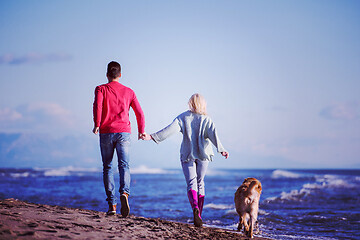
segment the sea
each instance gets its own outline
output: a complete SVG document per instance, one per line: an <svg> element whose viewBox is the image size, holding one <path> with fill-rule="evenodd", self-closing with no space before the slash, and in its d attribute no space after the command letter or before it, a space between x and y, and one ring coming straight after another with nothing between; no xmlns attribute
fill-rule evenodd
<svg viewBox="0 0 360 240"><path fill-rule="evenodd" d="M246 177L254 177L261 181L263 189L260 201L258 221L259 230L256 236L274 239L360 239L360 170L334 170L318 169L314 170L286 169L209 169L205 179L206 196L202 218L206 226L236 230L239 221L234 202L234 193ZM101 169L85 169L70 167L46 169L37 168L31 169L8 169L0 168L0 199L12 198L35 203L87 209L107 212L106 198L103 186ZM192 211L187 197L185 181L181 169L159 169L140 166L131 169L131 195L129 199L132 215L145 217L156 218L192 224ZM115 173L116 184L119 174Z"/></svg>

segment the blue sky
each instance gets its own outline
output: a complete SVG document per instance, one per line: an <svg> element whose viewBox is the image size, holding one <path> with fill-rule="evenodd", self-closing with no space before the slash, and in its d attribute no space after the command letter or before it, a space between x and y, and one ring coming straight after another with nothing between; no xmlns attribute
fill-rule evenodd
<svg viewBox="0 0 360 240"><path fill-rule="evenodd" d="M113 1L18 1L2 0L0 6L0 133L19 133L36 138L58 139L64 137L81 139L94 145L94 149L86 154L80 153L73 156L77 160L75 165L93 167L100 166L100 155L97 144L98 138L92 134L92 106L95 86L106 82L105 73L107 63L112 60L120 62L123 69L121 82L135 91L146 115L146 131L152 133L166 126L180 113L187 110L187 99L197 91L207 98L209 114L215 122L224 146L230 153L230 158L226 160L217 155L211 167L220 168L360 168L360 1L354 1ZM138 142L133 133L132 154L132 166L145 165L151 167L170 168L179 167L179 157L180 133L159 145L149 142ZM68 156L78 151L79 146L58 147L57 156ZM62 158L56 158L52 166L64 166ZM132 112L133 132L138 129ZM44 162L37 167L47 167ZM13 166L20 167L15 161Z"/></svg>

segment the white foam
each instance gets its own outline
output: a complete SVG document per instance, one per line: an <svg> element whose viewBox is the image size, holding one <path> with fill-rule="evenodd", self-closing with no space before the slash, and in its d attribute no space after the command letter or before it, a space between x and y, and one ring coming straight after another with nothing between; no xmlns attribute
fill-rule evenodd
<svg viewBox="0 0 360 240"><path fill-rule="evenodd" d="M44 176L69 176L71 175L68 169L66 168L60 168L58 169L53 169L45 170L44 172Z"/></svg>
<svg viewBox="0 0 360 240"><path fill-rule="evenodd" d="M235 231L237 232L233 232L241 235L243 233L236 231L238 226L238 222L236 222L230 225L223 225L223 223L221 221L217 220L207 220L209 221L205 221L203 225L207 227L222 229L226 229L228 230Z"/></svg>
<svg viewBox="0 0 360 240"><path fill-rule="evenodd" d="M208 204L207 204L203 207L205 208L209 208L218 210L222 210L233 209L234 207L234 205L219 204L215 204L212 203Z"/></svg>
<svg viewBox="0 0 360 240"><path fill-rule="evenodd" d="M272 178L276 179L281 178L300 178L301 176L301 174L299 174L292 172L284 170L277 169L272 172Z"/></svg>
<svg viewBox="0 0 360 240"><path fill-rule="evenodd" d="M215 190L219 192L222 191L232 191L237 192L235 191L239 188L238 187L230 186L224 186L226 187L221 186L217 186L216 188L215 186Z"/></svg>
<svg viewBox="0 0 360 240"><path fill-rule="evenodd" d="M279 197L269 197L265 199L265 201L270 202L280 200L299 201L307 196L311 193L311 189L314 187L309 188L305 187L306 183L303 188L299 190L292 190L289 192L282 192Z"/></svg>
<svg viewBox="0 0 360 240"><path fill-rule="evenodd" d="M177 172L175 171L170 171L159 168L150 168L144 165L140 165L139 167L133 168L130 169L131 174L172 174Z"/></svg>
<svg viewBox="0 0 360 240"><path fill-rule="evenodd" d="M235 208L233 206L233 208L226 211L225 215L235 215L237 216L238 214ZM258 214L261 215L268 215L271 214L265 211L265 210L259 209Z"/></svg>
<svg viewBox="0 0 360 240"><path fill-rule="evenodd" d="M334 188L350 188L356 186L353 184L349 183L342 179L336 179L332 180L328 182L328 186Z"/></svg>
<svg viewBox="0 0 360 240"><path fill-rule="evenodd" d="M261 215L268 215L271 214L265 211L265 210L259 209L258 214Z"/></svg>
<svg viewBox="0 0 360 240"><path fill-rule="evenodd" d="M210 220L206 222L207 224L216 225L221 225L222 223L222 221L218 220Z"/></svg>
<svg viewBox="0 0 360 240"><path fill-rule="evenodd" d="M324 188L325 184L326 183L317 184L319 183L307 183L305 184L304 184L302 189L313 190L317 189L321 189Z"/></svg>
<svg viewBox="0 0 360 240"><path fill-rule="evenodd" d="M30 173L28 172L25 172L21 173L10 173L10 176L14 178L29 177L30 175Z"/></svg>
<svg viewBox="0 0 360 240"><path fill-rule="evenodd" d="M225 176L229 174L229 173L224 171L213 169L208 169L206 175L209 176Z"/></svg>
<svg viewBox="0 0 360 240"><path fill-rule="evenodd" d="M264 200L270 202L272 201L275 201L278 197L269 197Z"/></svg>
<svg viewBox="0 0 360 240"><path fill-rule="evenodd" d="M316 182L303 184L302 188L299 190L292 190L289 192L282 192L279 197L269 197L265 200L269 202L279 200L300 201L310 195L313 194L318 191L327 191L327 189L335 189L339 188L341 189L354 188L358 187L358 184L349 182L336 175L321 175L317 176L316 177Z"/></svg>
<svg viewBox="0 0 360 240"><path fill-rule="evenodd" d="M239 223L237 222L235 223L234 223L231 225L225 226L226 229L233 230L237 230L238 226Z"/></svg>
<svg viewBox="0 0 360 240"><path fill-rule="evenodd" d="M74 176L72 175L80 176L90 172L100 172L103 170L99 168L79 168L71 166L66 166L68 167L54 168L33 168L35 169L33 170L45 172L43 174L48 177L53 176ZM178 172L176 171L172 171L166 170L159 168L150 168L144 165L142 165L134 168L130 168L131 175L132 174L173 174ZM117 167L115 171L118 171Z"/></svg>
<svg viewBox="0 0 360 240"><path fill-rule="evenodd" d="M357 184L352 182L350 182L338 176L334 175L324 175L322 176L316 176L316 180L320 183L322 187L335 188L353 188L357 186Z"/></svg>
<svg viewBox="0 0 360 240"><path fill-rule="evenodd" d="M225 215L238 215L238 213L237 213L235 208L234 208L232 209L231 209L227 211L226 211Z"/></svg>
<svg viewBox="0 0 360 240"><path fill-rule="evenodd" d="M309 194L309 193L310 192L305 189L301 189L300 191L296 190L292 190L292 191L288 193L284 192L281 193L280 199L284 200L288 200L297 201L306 196Z"/></svg>
<svg viewBox="0 0 360 240"><path fill-rule="evenodd" d="M84 175L80 173L89 172L98 172L102 170L98 168L76 168L72 166L66 166L68 167L56 168L51 168L45 169L37 168L33 169L39 171L44 171L44 176L63 176L80 175Z"/></svg>
<svg viewBox="0 0 360 240"><path fill-rule="evenodd" d="M291 235L282 234L278 234L277 233L276 238L287 240L294 239L298 240L302 239L307 240L335 240L334 238L324 237L317 236L315 237L311 236L307 236Z"/></svg>

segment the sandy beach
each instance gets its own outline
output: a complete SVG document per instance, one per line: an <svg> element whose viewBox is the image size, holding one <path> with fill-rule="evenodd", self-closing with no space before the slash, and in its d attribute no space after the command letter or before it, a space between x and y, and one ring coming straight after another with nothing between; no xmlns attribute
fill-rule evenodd
<svg viewBox="0 0 360 240"><path fill-rule="evenodd" d="M131 215L127 219L118 214L114 216L106 216L105 212L45 205L29 203L13 199L0 200L0 239L248 239L245 236L237 232L222 229L206 227L197 228L190 224L174 222L158 219L139 217ZM253 239L265 239L256 237Z"/></svg>

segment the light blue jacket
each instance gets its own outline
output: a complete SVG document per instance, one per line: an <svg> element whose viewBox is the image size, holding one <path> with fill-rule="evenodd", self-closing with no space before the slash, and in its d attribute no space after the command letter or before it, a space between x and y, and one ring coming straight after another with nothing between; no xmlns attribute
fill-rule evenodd
<svg viewBox="0 0 360 240"><path fill-rule="evenodd" d="M221 143L218 136L217 131L213 122L209 116L193 113L190 111L186 111L175 118L171 124L158 132L151 135L154 141L158 143L164 140L173 134L180 131L183 135L183 139L180 150L180 160L184 162L197 159L202 160L207 160L211 161L214 154L212 148L211 143L216 147L218 152L226 152Z"/></svg>

